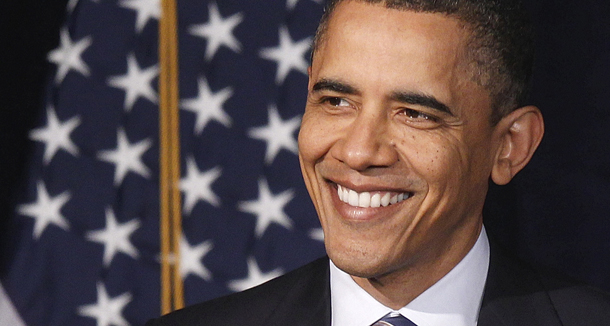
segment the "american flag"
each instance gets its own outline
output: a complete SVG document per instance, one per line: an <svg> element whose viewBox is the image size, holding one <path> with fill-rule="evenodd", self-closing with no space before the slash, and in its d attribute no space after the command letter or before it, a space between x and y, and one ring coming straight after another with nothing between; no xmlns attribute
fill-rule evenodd
<svg viewBox="0 0 610 326"><path fill-rule="evenodd" d="M60 31L60 45L48 54L48 60L55 68L49 80L38 126L28 134L35 145L24 190L14 211L7 273L0 279L0 325L139 325L160 314L159 192L158 23L161 14L160 0L70 0L68 19ZM295 268L324 254L321 230L303 183L298 162L296 138L306 98L308 60L312 37L323 10L321 0L224 0L212 1L178 0L181 165L182 227L180 272L185 285L185 303L192 304L247 288Z"/></svg>

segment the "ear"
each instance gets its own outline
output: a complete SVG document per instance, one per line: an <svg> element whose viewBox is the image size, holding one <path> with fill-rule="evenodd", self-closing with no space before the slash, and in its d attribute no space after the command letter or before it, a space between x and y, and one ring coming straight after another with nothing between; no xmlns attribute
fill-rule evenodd
<svg viewBox="0 0 610 326"><path fill-rule="evenodd" d="M492 180L499 185L507 184L530 160L541 141L544 131L544 124L542 115L539 109L533 106L527 106L518 109L505 116L496 126L495 131L496 135L500 141L491 175Z"/></svg>

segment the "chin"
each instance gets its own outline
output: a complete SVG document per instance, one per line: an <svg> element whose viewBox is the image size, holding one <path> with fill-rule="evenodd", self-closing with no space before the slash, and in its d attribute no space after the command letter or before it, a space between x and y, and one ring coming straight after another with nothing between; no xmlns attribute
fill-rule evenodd
<svg viewBox="0 0 610 326"><path fill-rule="evenodd" d="M360 246L355 246L336 248L331 245L327 245L327 252L330 258L337 267L343 271L353 276L364 278L374 278L388 272L387 262L385 262L379 252L376 252Z"/></svg>

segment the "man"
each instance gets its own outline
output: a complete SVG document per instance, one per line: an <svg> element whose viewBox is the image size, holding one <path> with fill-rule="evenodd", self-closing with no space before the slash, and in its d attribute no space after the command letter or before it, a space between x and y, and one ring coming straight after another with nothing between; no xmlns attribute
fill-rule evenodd
<svg viewBox="0 0 610 326"><path fill-rule="evenodd" d="M488 240L482 222L482 211L489 180L504 185L529 162L543 135L543 119L537 107L523 105L530 74L532 57L531 36L518 5L506 0L337 0L330 4L317 32L309 75L308 99L299 137L299 155L305 182L322 224L328 257L253 289L179 311L154 321L149 325L316 325L351 326L386 325L401 317L400 325L610 325L610 300L605 294L540 274L526 266L506 257Z"/></svg>

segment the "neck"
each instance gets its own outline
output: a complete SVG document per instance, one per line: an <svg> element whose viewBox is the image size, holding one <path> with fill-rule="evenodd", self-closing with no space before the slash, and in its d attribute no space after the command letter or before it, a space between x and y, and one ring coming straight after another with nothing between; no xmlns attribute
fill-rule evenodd
<svg viewBox="0 0 610 326"><path fill-rule="evenodd" d="M378 301L384 305L395 310L401 309L408 304L450 272L468 253L477 241L481 228L478 228L475 233L467 237L467 241L458 241L443 250L441 255L429 259L425 261L420 261L417 265L408 266L399 270L382 275L370 278L352 277L356 283Z"/></svg>

